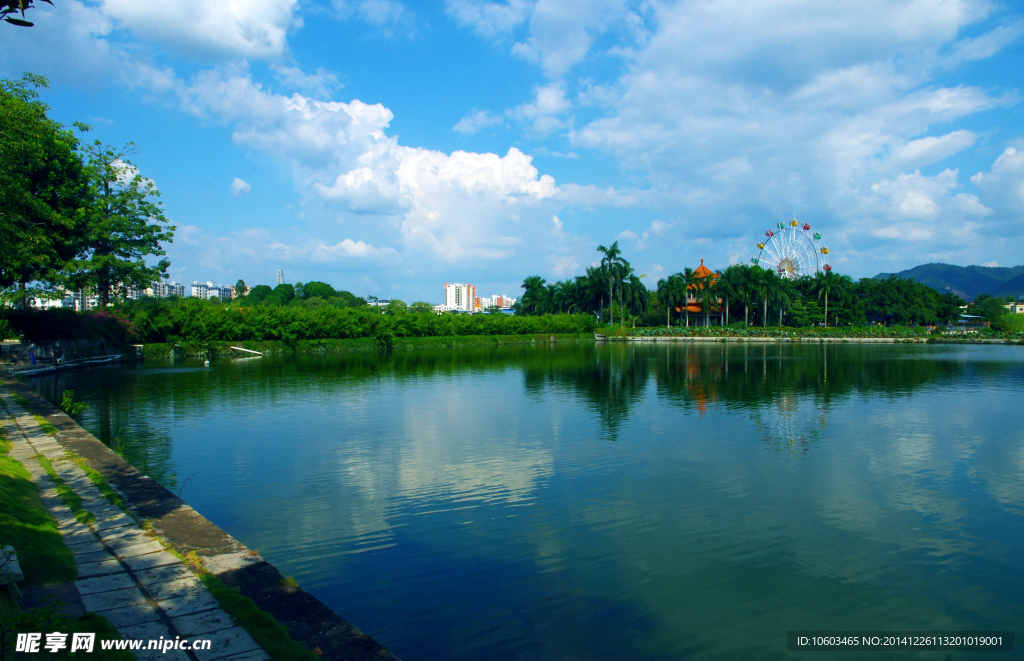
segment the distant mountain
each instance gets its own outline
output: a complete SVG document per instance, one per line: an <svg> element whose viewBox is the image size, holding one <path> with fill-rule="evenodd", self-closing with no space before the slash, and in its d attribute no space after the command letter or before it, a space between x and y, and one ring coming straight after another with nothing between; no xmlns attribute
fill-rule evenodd
<svg viewBox="0 0 1024 661"><path fill-rule="evenodd" d="M1013 267L959 266L941 263L931 263L917 266L895 274L902 278L910 278L934 288L941 293L952 292L967 300L972 300L980 294L987 294L995 296L1012 296L1019 300L1024 300L1024 265ZM883 279L894 274L880 273L874 278Z"/></svg>

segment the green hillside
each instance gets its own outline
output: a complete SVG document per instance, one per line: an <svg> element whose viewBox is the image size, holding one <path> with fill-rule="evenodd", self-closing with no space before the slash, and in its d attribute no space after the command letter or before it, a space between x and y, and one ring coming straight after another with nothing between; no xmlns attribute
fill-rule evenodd
<svg viewBox="0 0 1024 661"><path fill-rule="evenodd" d="M953 292L967 300L972 300L980 294L987 294L995 296L1011 296L1024 301L1024 265L1013 267L959 266L941 263L931 263L917 266L895 274L902 278L909 278L932 287L941 293ZM881 273L875 276L876 279L886 278L893 274Z"/></svg>

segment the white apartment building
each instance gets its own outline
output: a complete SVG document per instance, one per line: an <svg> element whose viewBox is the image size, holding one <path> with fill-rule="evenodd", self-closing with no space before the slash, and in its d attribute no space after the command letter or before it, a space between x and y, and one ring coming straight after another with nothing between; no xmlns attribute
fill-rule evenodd
<svg viewBox="0 0 1024 661"><path fill-rule="evenodd" d="M174 281L170 282L158 281L144 291L145 295L155 297L164 298L172 296L184 297L186 294L186 287L179 282Z"/></svg>
<svg viewBox="0 0 1024 661"><path fill-rule="evenodd" d="M1009 310L1010 313L1017 314L1024 314L1024 302L1015 302L1006 305L1005 307Z"/></svg>
<svg viewBox="0 0 1024 661"><path fill-rule="evenodd" d="M473 311L474 300L476 297L476 287L468 283L464 285L458 283L454 284L444 283L445 300L443 306L452 310Z"/></svg>
<svg viewBox="0 0 1024 661"><path fill-rule="evenodd" d="M235 297L235 287L221 284L211 281L204 283L194 281L191 287L191 297L207 299L218 298L222 300L230 300Z"/></svg>

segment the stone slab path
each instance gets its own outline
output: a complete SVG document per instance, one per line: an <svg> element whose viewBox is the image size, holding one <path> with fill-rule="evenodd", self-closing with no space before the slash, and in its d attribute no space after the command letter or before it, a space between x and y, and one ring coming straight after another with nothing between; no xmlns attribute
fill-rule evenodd
<svg viewBox="0 0 1024 661"><path fill-rule="evenodd" d="M125 639L207 639L212 642L210 650L142 650L136 653L140 660L163 659L169 661L268 661L270 657L247 632L226 613L201 581L174 555L153 537L145 533L136 520L111 503L82 469L71 460L65 447L41 429L37 421L19 405L9 393L0 392L0 424L12 446L9 455L26 467L39 491L42 502L56 522L66 544L73 552L78 573L75 585L86 610L107 617ZM59 479L81 499L82 508L95 516L96 521L88 526L80 523L58 494L55 485L37 457L48 459ZM220 563L245 562L243 558L222 557Z"/></svg>

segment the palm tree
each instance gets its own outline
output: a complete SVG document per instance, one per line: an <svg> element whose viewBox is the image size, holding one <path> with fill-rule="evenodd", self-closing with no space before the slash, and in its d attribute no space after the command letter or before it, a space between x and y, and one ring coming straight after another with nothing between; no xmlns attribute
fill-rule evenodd
<svg viewBox="0 0 1024 661"><path fill-rule="evenodd" d="M830 294L835 293L841 296L843 292L852 286L852 279L846 275L840 275L831 271L817 272L811 284L811 291L816 293L820 299L824 295L825 305L825 325L828 326L828 301Z"/></svg>
<svg viewBox="0 0 1024 661"><path fill-rule="evenodd" d="M778 279L774 271L768 270L755 266L751 271L751 289L763 301L763 327L767 327L767 307L768 299L773 296L775 289L777 285L775 281Z"/></svg>
<svg viewBox="0 0 1024 661"><path fill-rule="evenodd" d="M529 276L523 282L522 287L525 291L522 297L522 304L524 311L528 314L539 314L539 308L543 303L546 280L539 276Z"/></svg>
<svg viewBox="0 0 1024 661"><path fill-rule="evenodd" d="M740 292L743 282L743 269L742 265L732 265L725 269L717 281L717 291L722 294L725 300L725 315L724 324L728 326L729 320L729 309L731 298L741 298Z"/></svg>
<svg viewBox="0 0 1024 661"><path fill-rule="evenodd" d="M778 282L775 293L775 299L779 306L779 327L781 328L783 324L783 306L792 304L792 296L794 292L793 281L787 278L778 278Z"/></svg>
<svg viewBox="0 0 1024 661"><path fill-rule="evenodd" d="M696 288L697 280L694 270L688 267L686 267L680 275L684 293L682 304L686 312L686 326L689 327L688 308L691 288Z"/></svg>
<svg viewBox="0 0 1024 661"><path fill-rule="evenodd" d="M557 306L560 314L567 308L571 311L575 303L575 291L576 285L574 281L570 280L564 280L556 283L554 287L554 291L552 299L553 306Z"/></svg>
<svg viewBox="0 0 1024 661"><path fill-rule="evenodd" d="M639 276L632 272L624 284L624 288L626 292L627 304L633 317L633 326L635 329L635 317L646 312L650 301L650 293L642 282L642 278L646 277L646 274Z"/></svg>
<svg viewBox="0 0 1024 661"><path fill-rule="evenodd" d="M618 285L618 293L620 312L620 321L624 327L624 283L635 274L629 262L624 259L620 259L619 263L613 269Z"/></svg>
<svg viewBox="0 0 1024 661"><path fill-rule="evenodd" d="M673 285L672 276L658 280L656 292L660 303L661 302L666 306L666 326L671 327L670 319L671 303L671 299L674 299L674 295L671 293Z"/></svg>
<svg viewBox="0 0 1024 661"><path fill-rule="evenodd" d="M598 246L597 251L602 253L601 263L601 267L607 277L609 296L609 307L611 307L613 296L613 288L615 280L614 266L621 262L621 251L618 247L618 243L616 240L611 246L607 248L602 245ZM602 303L601 316L603 321L603 305ZM613 317L611 321L613 324Z"/></svg>

